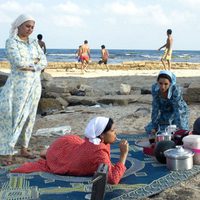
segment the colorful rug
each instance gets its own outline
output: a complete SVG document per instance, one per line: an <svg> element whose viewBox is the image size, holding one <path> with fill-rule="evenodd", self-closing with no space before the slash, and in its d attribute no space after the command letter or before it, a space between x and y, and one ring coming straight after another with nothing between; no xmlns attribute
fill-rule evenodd
<svg viewBox="0 0 200 200"><path fill-rule="evenodd" d="M170 172L166 167L166 165L159 164L154 157L143 155L142 148L135 146L135 141L146 137L142 134L138 135L122 135L118 138L124 138L128 140L131 148L126 162L127 170L119 185L106 185L106 191L105 200L126 200L139 199L156 194L191 177L200 172L200 166L194 166L192 170L188 170L176 172ZM91 177L81 177L63 176L46 173L16 174L8 173L9 168L4 168L0 170L0 199L5 200L33 199L36 200L51 200L55 199L64 200L68 199L72 200L89 199L87 198L91 193L92 186L90 183ZM112 158L113 162L117 162L119 157L119 152L118 143L112 145Z"/></svg>

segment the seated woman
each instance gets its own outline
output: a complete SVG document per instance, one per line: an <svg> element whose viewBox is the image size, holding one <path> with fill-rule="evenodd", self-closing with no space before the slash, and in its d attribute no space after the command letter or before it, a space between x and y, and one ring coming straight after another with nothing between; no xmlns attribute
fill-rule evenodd
<svg viewBox="0 0 200 200"><path fill-rule="evenodd" d="M113 184L118 184L124 173L126 169L125 164L128 152L129 146L128 142L126 140L122 140L119 145L120 151L120 157L119 161L114 166L111 162L110 157L110 144L114 143L116 139L116 131L115 126L111 118L101 117L94 117L88 124L85 130L85 137L86 138L82 139L78 136L74 135L68 135L62 136L53 142L47 150L45 155L43 151L42 156L46 159L40 159L35 162L26 163L18 168L11 171L11 172L24 173L28 173L41 171L59 174L65 174L69 175L80 176L93 175L101 163L107 164L109 169L108 174L108 183Z"/></svg>
<svg viewBox="0 0 200 200"><path fill-rule="evenodd" d="M156 133L159 130L164 131L167 126L171 124L177 125L176 126L180 129L189 130L188 119L188 107L182 96L181 90L176 84L176 76L170 71L162 70L159 74L157 78L157 83L153 84L152 87L152 98L153 96L152 104L152 108L151 121L145 128L146 132L150 134Z"/></svg>

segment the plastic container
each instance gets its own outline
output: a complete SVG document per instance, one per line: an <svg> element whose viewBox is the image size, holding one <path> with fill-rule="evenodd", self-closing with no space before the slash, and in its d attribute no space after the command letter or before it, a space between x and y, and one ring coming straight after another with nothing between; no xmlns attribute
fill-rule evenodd
<svg viewBox="0 0 200 200"><path fill-rule="evenodd" d="M193 158L194 162L194 164L199 165L200 165L200 135L189 135L183 138L183 144L184 148L190 149L195 153Z"/></svg>

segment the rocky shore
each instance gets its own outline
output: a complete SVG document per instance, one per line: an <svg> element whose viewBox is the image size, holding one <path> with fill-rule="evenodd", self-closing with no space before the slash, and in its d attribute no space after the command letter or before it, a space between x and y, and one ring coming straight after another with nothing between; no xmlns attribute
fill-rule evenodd
<svg viewBox="0 0 200 200"><path fill-rule="evenodd" d="M109 68L112 70L139 70L162 69L163 66L162 66L161 62L157 61L127 61L129 62L125 62L118 64L108 64ZM49 66L45 69L51 69L51 70L56 72L63 71L67 71L73 69L80 69L80 63L75 62L69 63L71 62L49 62L48 65ZM173 62L172 64L172 68L175 69L200 69L200 63L182 62ZM98 65L98 63L93 62L89 64L88 69L97 69L104 68L103 65ZM10 66L8 62L7 61L4 61L0 62L0 69L3 68L9 68Z"/></svg>
<svg viewBox="0 0 200 200"><path fill-rule="evenodd" d="M81 75L78 63L49 63L48 67L42 75L42 81L43 91L38 110L38 113L29 149L39 156L39 151L51 142L56 137L49 137L35 136L34 134L38 129L56 127L67 125L71 126L71 134L83 135L84 128L91 117L99 115L112 117L116 123L118 132L124 134L134 134L144 132L144 126L149 122L151 113L151 84L155 82L158 73L162 66L159 62L131 62L118 65L110 65L110 71L106 72L104 68L94 64L90 65L87 73ZM195 119L200 116L200 85L199 81L200 71L200 63L172 63L172 71L176 74L178 84L183 88L184 98L188 103L190 110L190 127L192 130L192 125ZM167 199L179 200L191 199L191 200L200 198L200 174L193 178L174 187L167 190L151 198L156 200ZM9 71L9 64L3 61L0 65L0 87L4 84ZM16 156L16 163L20 163L25 161L22 157Z"/></svg>

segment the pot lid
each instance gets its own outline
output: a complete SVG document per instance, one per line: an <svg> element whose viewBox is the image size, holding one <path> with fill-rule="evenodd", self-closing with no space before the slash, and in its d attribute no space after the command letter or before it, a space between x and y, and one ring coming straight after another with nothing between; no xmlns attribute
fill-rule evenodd
<svg viewBox="0 0 200 200"><path fill-rule="evenodd" d="M186 149L185 149L181 146L176 146L176 148L166 150L165 152L164 150L164 155L169 158L184 159L191 157L194 155L194 152L190 151L192 150Z"/></svg>

